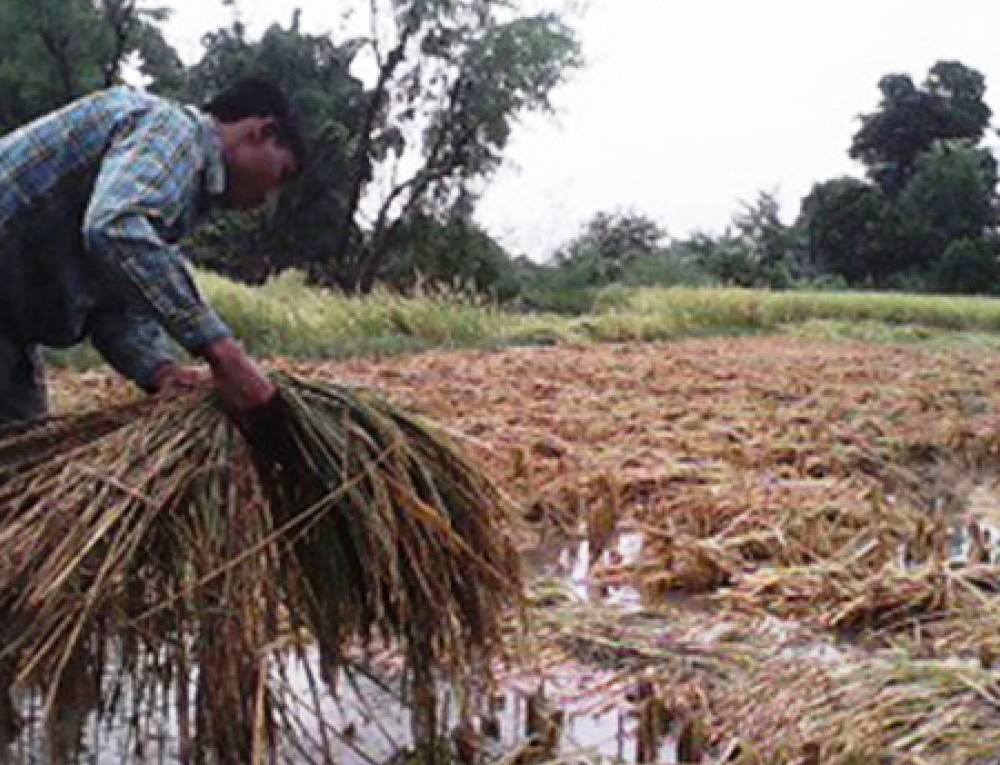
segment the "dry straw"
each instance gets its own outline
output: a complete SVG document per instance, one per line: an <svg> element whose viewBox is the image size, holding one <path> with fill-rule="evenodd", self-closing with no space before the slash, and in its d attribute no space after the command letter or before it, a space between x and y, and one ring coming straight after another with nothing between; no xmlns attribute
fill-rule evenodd
<svg viewBox="0 0 1000 765"><path fill-rule="evenodd" d="M296 739L282 675L290 649L304 657L307 644L318 649L322 678L332 684L358 648L385 640L400 647L406 684L421 732L435 729L434 678L468 689L499 651L506 617L520 606L521 586L507 499L440 432L363 390L280 376L278 403L239 432L208 390L170 401L147 401L78 417L53 419L9 433L0 444L0 678L23 694L43 699L54 757L72 757L85 716L93 709L106 719L127 712L138 735L169 701L182 759L228 763L306 760L305 743ZM5 704L3 731L13 737L17 724L15 707Z"/></svg>

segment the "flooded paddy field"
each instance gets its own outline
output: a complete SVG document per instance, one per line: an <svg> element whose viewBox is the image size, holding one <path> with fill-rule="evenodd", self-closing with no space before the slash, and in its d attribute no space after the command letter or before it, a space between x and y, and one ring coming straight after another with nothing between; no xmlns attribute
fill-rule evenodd
<svg viewBox="0 0 1000 765"><path fill-rule="evenodd" d="M443 424L523 509L520 546L531 589L527 632L511 637L510 658L474 705L442 695L443 719L450 720L451 753L463 761L575 761L783 763L991 763L1000 759L1000 677L994 668L1000 652L1000 571L996 546L1000 522L1000 358L986 353L778 339L721 339L658 344L516 350L499 353L430 354L384 361L291 366L301 374L370 386ZM303 693L303 727L334 739L339 761L378 763L406 759L410 725L393 683L391 651L359 686L340 685L340 700ZM53 386L58 407L117 399L124 389L108 377L56 374ZM90 762L128 762L136 747L116 752L95 728ZM177 762L176 746L147 747L143 762ZM284 672L293 689L309 688L302 670Z"/></svg>

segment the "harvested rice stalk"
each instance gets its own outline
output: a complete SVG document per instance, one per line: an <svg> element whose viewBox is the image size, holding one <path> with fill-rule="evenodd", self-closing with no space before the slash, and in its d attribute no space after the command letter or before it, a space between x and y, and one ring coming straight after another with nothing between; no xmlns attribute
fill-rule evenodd
<svg viewBox="0 0 1000 765"><path fill-rule="evenodd" d="M288 700L277 679L290 639L306 633L319 649L323 678L332 685L352 648L379 640L395 642L403 653L410 699L424 702L415 715L433 721L435 671L459 689L469 689L473 674L489 674L489 661L501 651L503 620L521 603L521 580L513 543L509 502L441 433L364 391L281 376L277 404L240 434L207 390L169 401L153 400L81 418L46 421L0 442L0 454L16 457L18 469L0 473L0 661L20 689L43 693L48 719L69 719L70 682L89 685L104 717L115 715L123 697L131 697L133 725L140 730L159 713L155 699L172 697L178 727L190 740L188 756L209 751L218 763L262 762L297 749L286 724Z"/></svg>
<svg viewBox="0 0 1000 765"><path fill-rule="evenodd" d="M715 733L719 742L729 742L733 755L727 762L745 765L761 763L850 765L863 762L895 764L933 762L942 765L983 765L996 762L1000 754L1000 705L995 674L969 667L945 664L874 661L823 664L800 660L769 661L716 701L717 725Z"/></svg>
<svg viewBox="0 0 1000 765"><path fill-rule="evenodd" d="M531 655L542 656L542 645L548 653L539 669L556 676L575 660L605 668L605 675L594 675L583 692L589 699L576 700L577 709L605 709L615 697L638 689L655 694L668 718L703 726L713 748L711 761L748 765L798 765L884 763L888 765L931 762L949 765L993 763L1000 757L1000 694L997 673L954 662L913 662L888 653L872 653L850 645L833 645L816 633L790 623L733 612L722 619L717 611L700 611L671 606L629 615L611 607L582 603L551 589L535 593L537 612L532 618L539 647Z"/></svg>
<svg viewBox="0 0 1000 765"><path fill-rule="evenodd" d="M736 587L718 595L720 601L741 610L763 611L787 618L796 618L822 628L848 633L875 632L885 637L919 629L924 626L951 620L991 619L994 631L1000 628L1000 613L991 595L1000 589L1000 568L990 565L952 566L939 563L908 569L891 564L873 572L860 567L829 562L825 564L793 569L788 568L754 572L744 577Z"/></svg>

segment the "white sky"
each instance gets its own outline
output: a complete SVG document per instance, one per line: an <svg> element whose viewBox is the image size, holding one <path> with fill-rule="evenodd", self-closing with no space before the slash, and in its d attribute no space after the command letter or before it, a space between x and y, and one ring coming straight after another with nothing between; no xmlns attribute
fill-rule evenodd
<svg viewBox="0 0 1000 765"><path fill-rule="evenodd" d="M676 238L698 231L721 232L742 201L752 201L760 190L776 191L787 223L796 216L801 199L815 182L862 170L846 156L859 114L876 109L880 76L892 72L908 73L920 84L936 60L957 59L987 76L987 100L1000 124L1000 3L987 0L587 0L588 10L574 19L587 63L555 94L558 116L525 119L510 143L507 164L486 192L477 218L513 252L541 258L578 232L582 224L599 210L633 209L653 217ZM275 20L287 26L293 7L302 7L302 26L312 33L343 29L341 16L352 0L300 0L286 4L268 0L240 0L241 16L254 36ZM217 0L168 0L175 11L165 33L188 62L197 56L200 34L228 23L232 14ZM561 8L568 0L534 0Z"/></svg>

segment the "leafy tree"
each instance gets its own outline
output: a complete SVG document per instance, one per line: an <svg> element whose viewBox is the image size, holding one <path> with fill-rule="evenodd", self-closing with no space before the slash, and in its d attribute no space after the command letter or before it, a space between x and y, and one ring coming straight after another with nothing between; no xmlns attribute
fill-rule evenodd
<svg viewBox="0 0 1000 765"><path fill-rule="evenodd" d="M708 286L718 281L688 248L686 242L681 241L672 243L662 250L631 262L625 266L620 280L623 285L636 287L657 286Z"/></svg>
<svg viewBox="0 0 1000 765"><path fill-rule="evenodd" d="M357 211L369 185L365 170L367 158L380 137L394 150L379 176L387 181L384 192L374 195L375 216L361 247L352 247L349 232L343 228L334 246L334 257L359 288L366 289L379 274L411 211L423 209L441 216L460 200L474 199L476 182L489 177L499 166L515 119L526 111L549 110L549 94L578 63L578 45L572 31L554 14L518 16L516 3L491 0L373 0L373 18L389 27L375 39L374 53L380 69L376 85L368 97L354 156L353 186L349 207Z"/></svg>
<svg viewBox="0 0 1000 765"><path fill-rule="evenodd" d="M760 192L754 204L743 203L742 210L733 217L733 227L742 246L747 252L756 272L754 281L760 284L778 288L789 286L794 277L808 277L814 275L811 266L805 256L805 246L803 234L798 227L785 225L780 219L780 205L774 193Z"/></svg>
<svg viewBox="0 0 1000 765"><path fill-rule="evenodd" d="M698 264L716 283L729 286L751 287L764 285L758 260L750 244L744 238L734 234L730 229L718 237L702 233L696 234L686 243L686 247L691 253Z"/></svg>
<svg viewBox="0 0 1000 765"><path fill-rule="evenodd" d="M849 284L877 283L886 276L897 271L899 265L894 259L892 248L888 243L891 214L886 198L878 188L855 178L843 177L815 185L802 203L798 224L804 232L809 254L824 272L842 276Z"/></svg>
<svg viewBox="0 0 1000 765"><path fill-rule="evenodd" d="M455 286L463 290L470 289L478 293L486 293L499 300L508 300L516 296L519 290L518 268L503 247L469 217L458 212L442 222L423 212L412 215L402 228L400 240L403 244L399 251L391 253L386 270L385 281L404 289L428 282Z"/></svg>
<svg viewBox="0 0 1000 765"><path fill-rule="evenodd" d="M184 94L185 68L177 52L164 38L158 23L166 18L164 11L142 11L149 16L140 16L140 23L129 30L140 59L140 73L149 78L153 89L163 95L180 97Z"/></svg>
<svg viewBox="0 0 1000 765"><path fill-rule="evenodd" d="M751 287L785 288L791 285L795 276L810 275L800 262L805 248L802 235L796 227L785 225L780 218L780 206L774 194L761 192L753 204L744 203L741 210L733 216L732 225L720 236L698 233L686 240L673 243L666 251L670 267L676 272L684 274L685 283L702 283L707 279L715 283Z"/></svg>
<svg viewBox="0 0 1000 765"><path fill-rule="evenodd" d="M387 273L392 255L405 249L406 225L419 212L445 221L454 206L475 200L477 184L499 168L514 120L525 111L549 109L549 93L578 61L576 40L556 15L517 16L510 3L495 0L373 0L373 38L333 43L330 39L301 34L295 17L289 28L272 27L260 42L251 43L238 25L206 37L207 54L191 74L189 93L202 94L248 71L267 74L289 87L315 127L316 154L310 173L263 227L236 247L256 254L257 271L265 273L284 264L305 262L312 277L350 289L366 290ZM363 51L374 56L379 71L373 88L366 91L350 73L351 63ZM216 232L227 240L232 229L221 225Z"/></svg>
<svg viewBox="0 0 1000 765"><path fill-rule="evenodd" d="M887 197L878 187L849 177L817 184L803 202L799 223L806 235L807 251L826 272L842 276L848 283L882 286L905 283L911 286L920 283L935 287L935 266L954 241L980 242L991 233L994 223L994 200L998 174L996 161L988 150L972 147L960 142L940 142L916 158L910 178L895 197Z"/></svg>
<svg viewBox="0 0 1000 765"><path fill-rule="evenodd" d="M798 225L806 234L806 251L816 264L851 283L910 288L934 288L939 277L953 288L956 283L956 263L971 263L969 252L990 237L995 227L997 163L990 151L978 147L992 115L985 103L985 80L980 73L956 61L940 61L933 66L919 89L907 75L887 74L878 84L883 97L878 111L862 117L862 127L853 139L850 154L865 163L872 185L848 177L817 184L803 202ZM947 267L940 262L945 252L957 242L965 242L949 260Z"/></svg>
<svg viewBox="0 0 1000 765"><path fill-rule="evenodd" d="M957 61L939 61L930 69L924 88L938 101L939 107L937 114L936 137L940 139L961 139L976 143L982 139L991 119L991 111L984 101L986 86L983 75Z"/></svg>
<svg viewBox="0 0 1000 765"><path fill-rule="evenodd" d="M619 281L630 264L659 252L667 234L656 222L647 216L633 211L623 212L599 212L585 224L581 233L556 255L556 260L563 268L575 271L592 284L604 284Z"/></svg>
<svg viewBox="0 0 1000 765"><path fill-rule="evenodd" d="M615 259L628 254L643 255L651 254L658 251L667 235L660 225L648 216L631 211L613 213L599 212L586 224L583 232L569 247L570 252L579 247L593 248L605 259Z"/></svg>
<svg viewBox="0 0 1000 765"><path fill-rule="evenodd" d="M976 239L960 239L951 243L933 269L930 283L935 291L957 294L997 294L1000 290L1000 252L995 241L978 238Z"/></svg>
<svg viewBox="0 0 1000 765"><path fill-rule="evenodd" d="M147 74L177 77L181 66L175 52L167 46L155 25L165 18L165 10L138 9L134 0L4 0L0 5L0 133L5 133L92 90L118 82L122 61L134 50L140 50L148 62Z"/></svg>
<svg viewBox="0 0 1000 765"><path fill-rule="evenodd" d="M901 191L914 171L919 156L931 148L935 141L946 139L963 139L975 143L981 140L989 123L991 111L984 101L985 79L980 73L956 61L940 61L932 67L923 86L918 88L909 76L902 74L890 74L883 77L878 84L882 97L878 110L861 117L862 124L851 145L850 156L866 165L870 178L890 197Z"/></svg>
<svg viewBox="0 0 1000 765"><path fill-rule="evenodd" d="M136 50L144 62L143 73L151 77L162 86L177 85L182 65L176 53L164 40L155 24L166 20L170 12L161 8L138 8L138 0L98 0L97 5L101 22L98 27L96 53L102 73L103 86L110 87L118 82L122 63L131 51Z"/></svg>
<svg viewBox="0 0 1000 765"><path fill-rule="evenodd" d="M97 37L97 12L92 4L83 0L8 0L0 5L0 116L4 133L34 118L101 84L100 62L87 51Z"/></svg>
<svg viewBox="0 0 1000 765"><path fill-rule="evenodd" d="M994 220L993 204L997 178L997 164L990 150L974 148L957 143L944 143L936 146L919 157L912 177L895 202L903 226L897 246L904 261L900 266L907 269L925 269L941 258L952 241L981 239L989 232Z"/></svg>
<svg viewBox="0 0 1000 765"><path fill-rule="evenodd" d="M366 98L362 82L349 71L362 44L354 39L338 45L327 36L303 34L299 28L297 13L287 29L273 24L258 41L249 41L241 24L207 34L204 39L206 50L201 60L186 73L184 96L198 103L243 75L263 73L291 94L310 132L311 157L307 170L278 201L277 207L253 218L234 215L219 215L212 226L205 228L196 241L196 259L204 265L250 281L260 281L275 272L292 267L300 268L317 281L330 281L330 275L342 273L331 268L331 256L332 241L346 228L355 246L361 239L350 200L354 169L351 158L359 138L354 128L362 118ZM377 153L373 151L362 170L368 180Z"/></svg>

